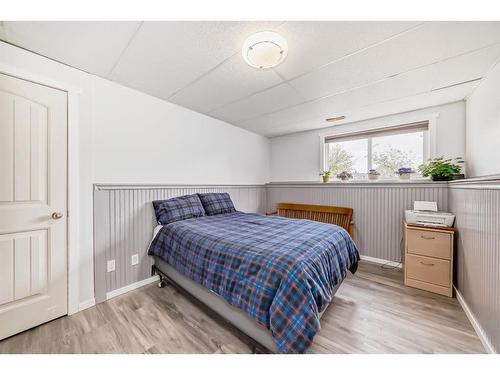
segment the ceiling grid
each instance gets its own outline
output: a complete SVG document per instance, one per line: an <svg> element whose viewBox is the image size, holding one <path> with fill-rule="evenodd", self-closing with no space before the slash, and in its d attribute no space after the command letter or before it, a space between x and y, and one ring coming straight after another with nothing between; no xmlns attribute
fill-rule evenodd
<svg viewBox="0 0 500 375"><path fill-rule="evenodd" d="M182 22L178 21L136 22L7 22L0 23L0 39L60 62L268 137L331 126L325 118L345 116L339 124L447 103L464 99L479 85L481 80L500 57L500 22L281 22ZM280 65L268 70L259 70L248 66L242 58L241 48L247 36L260 31L276 31L287 40L289 54Z"/></svg>

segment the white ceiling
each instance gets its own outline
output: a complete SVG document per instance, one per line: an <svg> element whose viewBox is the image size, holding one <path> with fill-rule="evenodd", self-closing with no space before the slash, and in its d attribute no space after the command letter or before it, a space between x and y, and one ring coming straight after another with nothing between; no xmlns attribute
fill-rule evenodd
<svg viewBox="0 0 500 375"><path fill-rule="evenodd" d="M335 123L344 123L461 100L471 93L479 81L500 58L500 22L168 22L1 22L0 39L83 70L266 136L273 136L331 126L324 118L345 115L346 119ZM241 47L247 35L264 30L275 30L287 39L289 50L286 60L274 69L261 71L246 65L241 56Z"/></svg>

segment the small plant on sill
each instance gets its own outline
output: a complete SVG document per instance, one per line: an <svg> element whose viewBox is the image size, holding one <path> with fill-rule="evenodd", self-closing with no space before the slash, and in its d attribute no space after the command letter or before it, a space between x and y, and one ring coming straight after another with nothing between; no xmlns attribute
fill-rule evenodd
<svg viewBox="0 0 500 375"><path fill-rule="evenodd" d="M350 179L352 178L352 174L346 171L342 171L341 173L337 174L337 176L335 176L343 182L347 182Z"/></svg>
<svg viewBox="0 0 500 375"><path fill-rule="evenodd" d="M399 175L400 180L406 181L410 179L411 175L412 174L416 172L410 167L401 167L394 173L398 175Z"/></svg>
<svg viewBox="0 0 500 375"><path fill-rule="evenodd" d="M377 181L379 179L380 175L380 174L377 170L373 169L370 169L367 174L369 182L370 181Z"/></svg>
<svg viewBox="0 0 500 375"><path fill-rule="evenodd" d="M329 170L325 170L321 172L320 175L322 177L323 181L323 183L328 183L332 172Z"/></svg>

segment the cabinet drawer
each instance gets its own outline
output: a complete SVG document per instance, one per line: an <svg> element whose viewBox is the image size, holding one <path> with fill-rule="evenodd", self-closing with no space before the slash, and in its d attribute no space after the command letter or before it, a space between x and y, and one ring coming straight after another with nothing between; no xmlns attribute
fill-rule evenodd
<svg viewBox="0 0 500 375"><path fill-rule="evenodd" d="M425 231L426 230L409 229L407 232L407 249L408 253L445 259L451 259L451 255L452 243L451 245L452 238L451 234L446 233Z"/></svg>
<svg viewBox="0 0 500 375"><path fill-rule="evenodd" d="M413 279L446 287L451 286L451 276L450 261L446 260L424 257L415 255L407 254L405 269L407 278Z"/></svg>

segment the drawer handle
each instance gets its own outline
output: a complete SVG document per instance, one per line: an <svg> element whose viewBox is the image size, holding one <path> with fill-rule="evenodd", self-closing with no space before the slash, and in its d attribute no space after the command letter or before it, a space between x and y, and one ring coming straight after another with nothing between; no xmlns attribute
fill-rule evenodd
<svg viewBox="0 0 500 375"><path fill-rule="evenodd" d="M430 237L423 235L421 235L421 238L423 239L432 240L436 238L434 237Z"/></svg>
<svg viewBox="0 0 500 375"><path fill-rule="evenodd" d="M430 266L434 266L434 263L430 263L422 261L419 262L423 265Z"/></svg>

